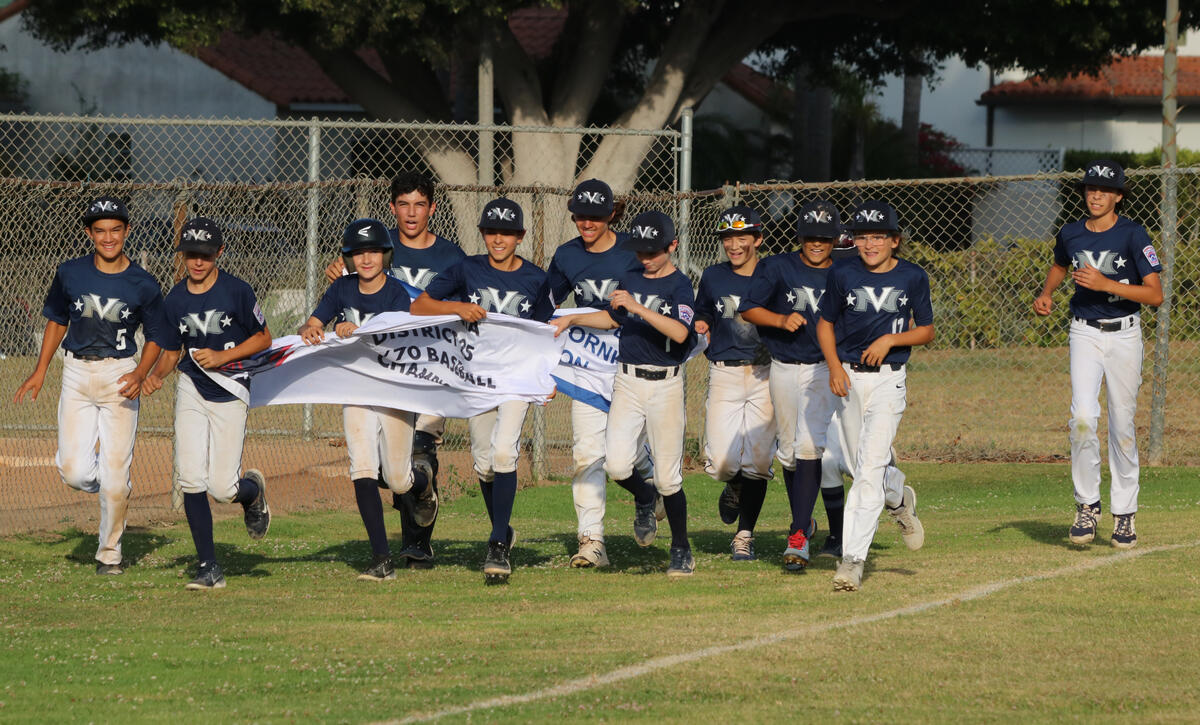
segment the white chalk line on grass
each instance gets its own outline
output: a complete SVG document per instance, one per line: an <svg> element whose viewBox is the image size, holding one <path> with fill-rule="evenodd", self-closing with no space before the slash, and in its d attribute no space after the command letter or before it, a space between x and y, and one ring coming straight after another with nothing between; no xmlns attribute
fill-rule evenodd
<svg viewBox="0 0 1200 725"><path fill-rule="evenodd" d="M953 604L981 599L1014 586L1053 579L1123 562L1149 554L1196 547L1200 541L1168 545L1130 550L1106 557L1088 560L1042 573L1013 578L976 586L953 595L883 612L837 621L822 623L761 636L735 643L710 647L683 653L655 658L600 674L566 681L554 686L522 694L502 695L428 713L417 713L398 720L386 721L398 725L432 721L445 717L571 695L648 674L660 670L724 654L734 653L780 643L806 636L920 613Z"/></svg>

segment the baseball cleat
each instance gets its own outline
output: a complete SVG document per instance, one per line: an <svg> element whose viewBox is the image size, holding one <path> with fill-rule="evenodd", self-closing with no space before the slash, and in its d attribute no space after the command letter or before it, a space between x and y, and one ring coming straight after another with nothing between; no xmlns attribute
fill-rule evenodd
<svg viewBox="0 0 1200 725"><path fill-rule="evenodd" d="M731 543L731 561L752 561L756 559L754 548L754 539L751 532L745 530L737 532Z"/></svg>
<svg viewBox="0 0 1200 725"><path fill-rule="evenodd" d="M512 571L509 556L509 546L504 543L488 541L487 553L483 567L486 584L506 583Z"/></svg>
<svg viewBox="0 0 1200 725"><path fill-rule="evenodd" d="M810 540L803 531L798 531L788 536L787 543L783 556L783 568L789 571L802 571L808 566L810 559Z"/></svg>
<svg viewBox="0 0 1200 725"><path fill-rule="evenodd" d="M656 503L640 504L635 503L634 537L639 546L647 547L652 545L656 537L658 520L655 514Z"/></svg>
<svg viewBox="0 0 1200 725"><path fill-rule="evenodd" d="M733 524L737 521L740 511L740 482L728 481L725 485L718 499L718 512L723 523L728 524Z"/></svg>
<svg viewBox="0 0 1200 725"><path fill-rule="evenodd" d="M98 563L96 567L96 575L103 575L111 576L115 575L122 575L124 572L123 563L111 564Z"/></svg>
<svg viewBox="0 0 1200 725"><path fill-rule="evenodd" d="M694 573L695 563L690 547L680 547L672 546L670 550L670 563L666 573L669 578L676 578L690 576Z"/></svg>
<svg viewBox="0 0 1200 725"><path fill-rule="evenodd" d="M1095 537L1097 521L1101 514L1101 506L1098 502L1092 505L1076 504L1076 518L1069 530L1069 538L1072 544L1083 545L1091 543Z"/></svg>
<svg viewBox="0 0 1200 725"><path fill-rule="evenodd" d="M265 536L269 529L271 518L270 510L266 498L266 478L258 469L251 469L246 472L245 477L254 481L259 487L258 497L244 507L244 522L249 537L254 540L260 540Z"/></svg>
<svg viewBox="0 0 1200 725"><path fill-rule="evenodd" d="M185 585L185 590L208 590L226 588L226 582L223 571L218 563L214 561L200 564L197 571L197 576Z"/></svg>
<svg viewBox="0 0 1200 725"><path fill-rule="evenodd" d="M376 555L373 559L371 566L357 577L359 581L377 581L391 580L396 578L395 568L390 555L386 555L380 556Z"/></svg>
<svg viewBox="0 0 1200 725"><path fill-rule="evenodd" d="M400 560L400 568L431 569L435 564L434 554L429 541L422 540L420 541L412 541L399 551L395 557Z"/></svg>
<svg viewBox="0 0 1200 725"><path fill-rule="evenodd" d="M833 578L833 591L855 591L860 590L864 564L864 560L845 557L840 562Z"/></svg>
<svg viewBox="0 0 1200 725"><path fill-rule="evenodd" d="M916 498L914 489L910 486L904 485L902 504L898 509L888 509L888 513L900 529L903 541L910 550L919 550L924 544L924 528L916 514Z"/></svg>
<svg viewBox="0 0 1200 725"><path fill-rule="evenodd" d="M840 538L829 533L824 540L821 550L818 554L818 558L825 557L839 559L842 557L842 543Z"/></svg>
<svg viewBox="0 0 1200 725"><path fill-rule="evenodd" d="M435 521L438 511L439 502L437 492L433 482L433 471L427 462L423 460L413 460L413 469L423 472L426 478L426 487L422 492L414 495L413 508L413 519L419 527L428 527Z"/></svg>
<svg viewBox="0 0 1200 725"><path fill-rule="evenodd" d="M578 552L570 558L570 566L574 568L594 568L605 567L610 564L603 541L589 538L580 539Z"/></svg>
<svg viewBox="0 0 1200 725"><path fill-rule="evenodd" d="M1137 537L1134 524L1135 512L1130 514L1114 515L1114 529L1111 540L1112 546L1119 549L1131 549L1135 547L1137 542Z"/></svg>

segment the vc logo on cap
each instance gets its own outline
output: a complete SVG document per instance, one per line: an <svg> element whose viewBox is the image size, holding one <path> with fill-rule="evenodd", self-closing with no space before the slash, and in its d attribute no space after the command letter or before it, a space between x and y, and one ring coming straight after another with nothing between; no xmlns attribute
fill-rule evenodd
<svg viewBox="0 0 1200 725"><path fill-rule="evenodd" d="M210 232L206 230L197 228L192 228L185 231L183 235L183 239L189 241L207 242L211 240L212 236Z"/></svg>
<svg viewBox="0 0 1200 725"><path fill-rule="evenodd" d="M865 209L859 211L856 216L857 221L871 223L882 222L884 219L884 215L880 210L874 209Z"/></svg>
<svg viewBox="0 0 1200 725"><path fill-rule="evenodd" d="M823 224L832 222L832 217L828 211L823 209L819 209L815 210L811 210L805 214L804 221L811 223Z"/></svg>
<svg viewBox="0 0 1200 725"><path fill-rule="evenodd" d="M653 239L659 237L659 230L652 226L636 226L633 230L633 236L645 239Z"/></svg>
<svg viewBox="0 0 1200 725"><path fill-rule="evenodd" d="M1089 169L1089 174L1095 176L1108 179L1111 179L1115 177L1115 171L1111 166L1096 164Z"/></svg>
<svg viewBox="0 0 1200 725"><path fill-rule="evenodd" d="M514 211L510 209L495 207L491 207L487 213L487 218L492 219L506 221L515 221L515 216Z"/></svg>

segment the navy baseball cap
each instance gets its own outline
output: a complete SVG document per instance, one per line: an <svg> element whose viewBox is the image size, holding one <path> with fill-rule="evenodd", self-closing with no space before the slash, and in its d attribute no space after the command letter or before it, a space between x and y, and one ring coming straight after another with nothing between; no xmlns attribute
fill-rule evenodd
<svg viewBox="0 0 1200 725"><path fill-rule="evenodd" d="M1123 168L1119 163L1109 160L1096 160L1089 163L1085 170L1084 177L1076 183L1076 189L1082 191L1086 185L1113 189L1124 194L1128 193L1125 174Z"/></svg>
<svg viewBox="0 0 1200 725"><path fill-rule="evenodd" d="M675 227L670 217L659 211L644 211L632 220L630 236L622 244L623 248L636 252L656 252L667 248L676 238Z"/></svg>
<svg viewBox="0 0 1200 725"><path fill-rule="evenodd" d="M484 206L479 224L479 229L486 229L521 232L525 231L522 209L517 203L509 199L501 197L490 201Z"/></svg>
<svg viewBox="0 0 1200 725"><path fill-rule="evenodd" d="M820 199L804 203L799 209L796 234L799 239L809 238L838 239L842 233L840 213L834 204L826 200Z"/></svg>
<svg viewBox="0 0 1200 725"><path fill-rule="evenodd" d="M852 213L849 225L849 230L855 233L875 231L892 232L899 232L898 214L888 203L878 200L869 200L859 205Z"/></svg>
<svg viewBox="0 0 1200 725"><path fill-rule="evenodd" d="M608 184L598 179L590 179L580 183L573 191L567 207L572 214L589 217L606 217L614 212L615 202L612 191Z"/></svg>
<svg viewBox="0 0 1200 725"><path fill-rule="evenodd" d="M84 226L90 226L93 222L103 219L115 219L126 223L130 222L126 205L119 199L109 196L104 196L92 200L88 205L83 216L82 221Z"/></svg>
<svg viewBox="0 0 1200 725"><path fill-rule="evenodd" d="M751 207L744 205L735 205L724 211L719 216L716 228L717 235L744 233L761 233L763 224L759 213Z"/></svg>
<svg viewBox="0 0 1200 725"><path fill-rule="evenodd" d="M179 244L175 251L186 252L194 252L206 255L214 255L223 245L222 232L215 222L209 219L197 217L188 221L182 227Z"/></svg>

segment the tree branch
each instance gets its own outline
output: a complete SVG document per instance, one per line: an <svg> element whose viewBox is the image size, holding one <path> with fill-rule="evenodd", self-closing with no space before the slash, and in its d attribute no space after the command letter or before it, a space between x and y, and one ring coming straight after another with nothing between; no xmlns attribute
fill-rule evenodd
<svg viewBox="0 0 1200 725"><path fill-rule="evenodd" d="M491 22L484 30L492 42L496 87L505 106L511 122L515 125L549 125L549 119L544 105L541 84L535 65L514 36L507 22Z"/></svg>
<svg viewBox="0 0 1200 725"><path fill-rule="evenodd" d="M552 123L557 126L581 126L585 124L607 77L619 38L620 28L625 16L624 4L615 1L579 0L569 3L569 16L563 37L578 39L571 50L563 54L564 62L560 63L556 76L550 108Z"/></svg>
<svg viewBox="0 0 1200 725"><path fill-rule="evenodd" d="M332 50L310 47L305 50L313 57L321 68L349 97L363 106L370 115L379 120L424 120L428 118L426 111L397 90L396 86L384 79L354 52L349 50Z"/></svg>
<svg viewBox="0 0 1200 725"><path fill-rule="evenodd" d="M431 65L410 54L402 52L394 52L390 49L385 50L377 47L376 49L391 79L391 86L403 89L403 93L412 104L423 109L425 118L432 120L450 120L452 116L451 108L445 97L445 92Z"/></svg>

